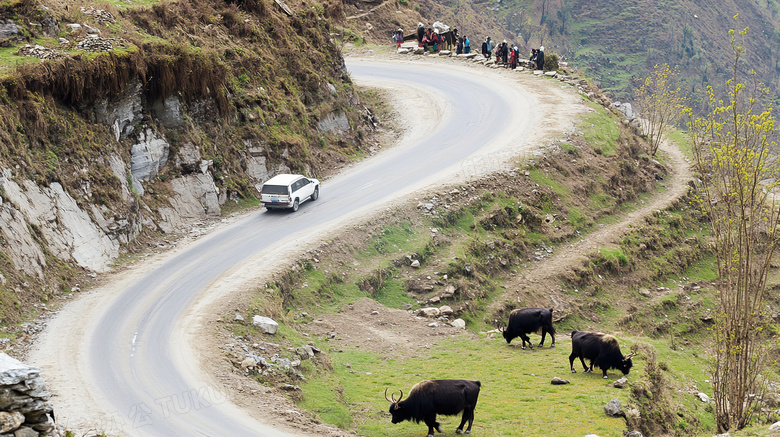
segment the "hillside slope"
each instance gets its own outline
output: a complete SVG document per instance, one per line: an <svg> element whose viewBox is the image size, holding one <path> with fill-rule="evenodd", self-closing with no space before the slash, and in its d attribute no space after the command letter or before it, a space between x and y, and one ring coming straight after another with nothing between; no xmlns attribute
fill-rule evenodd
<svg viewBox="0 0 780 437"><path fill-rule="evenodd" d="M290 11L264 1L181 0L176 2L106 3L99 8L85 1L37 3L9 0L0 2L0 160L0 287L2 323L15 325L42 301L83 287L93 279L84 274L109 271L123 253L134 253L150 242L184 230L203 219L214 218L255 198L260 183L279 172L298 172L322 178L368 148L363 139L374 129L373 116L359 102L344 66L339 47L331 38L331 18L341 14L341 3L326 3Z"/></svg>

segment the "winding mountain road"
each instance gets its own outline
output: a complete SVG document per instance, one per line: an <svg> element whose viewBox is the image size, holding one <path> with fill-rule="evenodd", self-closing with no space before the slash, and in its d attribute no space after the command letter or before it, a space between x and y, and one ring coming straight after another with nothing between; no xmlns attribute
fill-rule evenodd
<svg viewBox="0 0 780 437"><path fill-rule="evenodd" d="M296 432L287 428L277 429L274 424L262 423L236 406L199 366L194 351L198 339L192 335L193 328L204 319L198 314L215 301L230 298L224 286L232 277L257 278L284 267L282 262L348 225L365 219L378 209L422 190L475 177L501 165L506 158L544 146L571 127L575 113L584 110L574 90L551 81L515 72L491 70L447 60L407 62L347 59L347 65L356 84L386 89L395 107L402 113L405 131L399 143L323 182L319 201L304 203L296 214L256 211L224 225L205 237L134 265L105 279L102 285L65 306L49 324L29 360L40 369L55 395L53 401L61 425L80 432L104 429L109 435L190 436L281 436Z"/></svg>

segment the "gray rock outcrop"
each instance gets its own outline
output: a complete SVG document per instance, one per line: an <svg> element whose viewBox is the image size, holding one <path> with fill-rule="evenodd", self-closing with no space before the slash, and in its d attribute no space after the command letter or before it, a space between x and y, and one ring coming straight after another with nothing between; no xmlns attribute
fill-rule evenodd
<svg viewBox="0 0 780 437"><path fill-rule="evenodd" d="M81 266L99 272L108 271L112 261L118 257L119 244L107 236L91 218L62 187L59 183L54 182L48 187L41 188L30 180L21 181L21 187L16 181L0 177L0 186L9 205L5 205L0 220L0 227L7 240L18 244L7 247L18 269L35 272L36 277L45 265L39 248L35 250L30 244L34 239L28 230L20 229L20 220L37 228L44 238L43 244L53 255L65 261L73 260ZM20 212L23 218L16 217L14 211Z"/></svg>
<svg viewBox="0 0 780 437"><path fill-rule="evenodd" d="M171 184L174 194L169 199L170 207L162 207L158 209L162 219L158 224L163 232L169 233L194 219L200 219L219 216L221 211L218 200L218 190L210 173L190 175L172 180Z"/></svg>
<svg viewBox="0 0 780 437"><path fill-rule="evenodd" d="M134 132L134 125L142 120L142 111L143 107L141 97L141 83L137 81L133 81L127 87L123 93L117 97L110 99L104 99L96 103L93 108L94 117L97 122L110 126L117 140L128 137Z"/></svg>
<svg viewBox="0 0 780 437"><path fill-rule="evenodd" d="M10 38L19 35L19 28L11 19L0 21L0 39Z"/></svg>
<svg viewBox="0 0 780 437"><path fill-rule="evenodd" d="M132 145L130 164L130 168L133 184L133 189L140 194L144 195L144 189L141 183L151 180L157 176L167 162L169 154L169 145L164 139L158 138L152 129L148 128L138 134L138 143Z"/></svg>
<svg viewBox="0 0 780 437"><path fill-rule="evenodd" d="M340 112L338 113L328 113L323 119L318 122L318 129L324 132L334 134L345 133L350 130L349 120L344 112Z"/></svg>
<svg viewBox="0 0 780 437"><path fill-rule="evenodd" d="M152 112L162 125L167 128L174 128L182 126L185 122L183 109L179 98L175 96L169 96L165 99L160 99L152 103L151 108Z"/></svg>

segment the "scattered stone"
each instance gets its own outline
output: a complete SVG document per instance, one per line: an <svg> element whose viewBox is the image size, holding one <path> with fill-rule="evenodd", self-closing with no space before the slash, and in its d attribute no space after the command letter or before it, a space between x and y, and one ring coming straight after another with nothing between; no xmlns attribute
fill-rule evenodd
<svg viewBox="0 0 780 437"><path fill-rule="evenodd" d="M638 291L639 294L644 297L651 297L652 295L649 289L645 288L640 288Z"/></svg>
<svg viewBox="0 0 780 437"><path fill-rule="evenodd" d="M616 388L622 389L623 388L627 385L627 378L620 378L612 383L612 386Z"/></svg>
<svg viewBox="0 0 780 437"><path fill-rule="evenodd" d="M88 35L92 35L96 36L100 34L101 32L100 30L85 23L83 25L85 31Z"/></svg>
<svg viewBox="0 0 780 437"><path fill-rule="evenodd" d="M428 327L435 328L440 326L439 322L432 322L427 325Z"/></svg>
<svg viewBox="0 0 780 437"><path fill-rule="evenodd" d="M626 434L626 437L643 437L642 433L639 431L631 431Z"/></svg>
<svg viewBox="0 0 780 437"><path fill-rule="evenodd" d="M439 308L440 315L448 316L453 314L454 313L453 309L449 306L446 305Z"/></svg>
<svg viewBox="0 0 780 437"><path fill-rule="evenodd" d="M780 421L773 423L769 428L770 431L780 431Z"/></svg>
<svg viewBox="0 0 780 437"><path fill-rule="evenodd" d="M285 383L286 384L282 384L278 387L282 390L289 391L299 391L300 389L300 387L296 385L287 384Z"/></svg>
<svg viewBox="0 0 780 437"><path fill-rule="evenodd" d="M241 314L237 313L236 313L235 317L235 321L243 322L244 320L243 316Z"/></svg>
<svg viewBox="0 0 780 437"><path fill-rule="evenodd" d="M454 286L450 285L448 285L442 293L441 296L442 299L451 298L454 296L456 290Z"/></svg>
<svg viewBox="0 0 780 437"><path fill-rule="evenodd" d="M269 334L275 334L278 328L278 323L272 319L264 316L255 315L252 320L253 325L259 328L261 332Z"/></svg>
<svg viewBox="0 0 780 437"><path fill-rule="evenodd" d="M410 265L413 268L419 268L420 266L420 261L415 259L415 260L412 261Z"/></svg>
<svg viewBox="0 0 780 437"><path fill-rule="evenodd" d="M697 395L701 402L705 403L709 403L710 401L710 399L708 395L702 392L699 392Z"/></svg>
<svg viewBox="0 0 780 437"><path fill-rule="evenodd" d="M570 382L569 380L563 379L559 377L555 377L551 380L551 384L554 385L562 385L569 384Z"/></svg>
<svg viewBox="0 0 780 437"><path fill-rule="evenodd" d="M615 417L624 416L624 414L621 409L621 404L619 398L613 398L605 405L604 409L606 414L611 417Z"/></svg>

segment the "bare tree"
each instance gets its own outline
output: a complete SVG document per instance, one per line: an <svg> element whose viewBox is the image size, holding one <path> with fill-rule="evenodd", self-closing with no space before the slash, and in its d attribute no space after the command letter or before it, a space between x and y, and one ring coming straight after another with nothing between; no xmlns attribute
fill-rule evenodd
<svg viewBox="0 0 780 437"><path fill-rule="evenodd" d="M769 345L766 340L765 287L771 258L780 241L780 209L771 193L777 185L778 168L776 159L770 158L770 151L774 145L769 138L775 133L774 120L764 87L760 84L749 85L738 82L739 61L743 51L733 30L729 33L734 54L733 75L726 83L728 98L717 98L712 88L708 88L710 113L694 119L692 110L688 108L697 171L700 178L696 186L699 204L712 229L711 248L716 257L719 277L719 302L713 330L716 344L712 378L718 433L744 428L750 422L767 387L759 375L766 369ZM747 33L746 28L738 34L742 41Z"/></svg>
<svg viewBox="0 0 780 437"><path fill-rule="evenodd" d="M668 131L669 127L680 120L686 99L680 88L674 86L678 73L678 68L671 69L668 64L656 65L653 71L634 92L635 101L639 111L642 128L650 143L651 149L651 155L655 155L663 138L664 133Z"/></svg>

